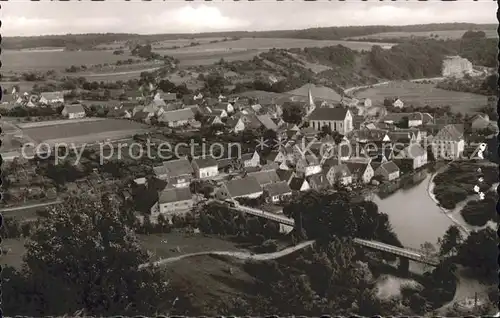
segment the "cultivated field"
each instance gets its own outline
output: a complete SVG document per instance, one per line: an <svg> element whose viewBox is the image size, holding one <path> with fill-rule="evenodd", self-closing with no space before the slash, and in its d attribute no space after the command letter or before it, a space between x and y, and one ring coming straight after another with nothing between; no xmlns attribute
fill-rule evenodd
<svg viewBox="0 0 500 318"><path fill-rule="evenodd" d="M110 63L114 63L119 60L124 60L130 58L130 56L124 55L114 55L108 51L56 51L52 52L46 51L24 51L2 50L2 71L26 72L29 71L47 71L52 70L61 71L73 65L77 66L84 65Z"/></svg>
<svg viewBox="0 0 500 318"><path fill-rule="evenodd" d="M435 107L449 105L455 111L465 113L474 113L476 108L487 104L487 97L482 95L444 90L435 88L434 84L421 84L404 81L400 82L392 82L386 85L382 85L364 90L359 91L355 93L355 97L366 98L370 98L375 105L379 105L383 104L384 98L388 98L399 97L407 105L423 106L427 105Z"/></svg>
<svg viewBox="0 0 500 318"><path fill-rule="evenodd" d="M379 33L368 35L356 37L352 37L351 39L375 39L379 40L388 39L402 38L419 37L424 37L429 38L437 36L438 39L460 39L467 30L450 30L446 31L439 31L417 32L389 32ZM485 32L488 38L498 38L497 30L491 29L486 29L484 30L480 30Z"/></svg>
<svg viewBox="0 0 500 318"><path fill-rule="evenodd" d="M46 142L50 143L61 142L73 142L77 143L84 142L94 142L104 140L108 138L112 139L123 138L132 136L136 133L141 132L147 129L147 125L127 120L113 119L104 119L106 120L88 121L66 121L59 123L52 121L50 125L29 127L23 128L23 132L38 142Z"/></svg>
<svg viewBox="0 0 500 318"><path fill-rule="evenodd" d="M181 65L187 66L196 65L204 65L211 64L218 61L222 58L226 60L246 60L251 59L262 52L275 48L280 49L330 46L343 45L354 50L370 50L373 45L378 45L389 48L395 44L387 43L353 42L354 41L328 41L301 39L263 38L243 38L235 41L229 41L214 43L209 43L191 47L187 47L176 49L155 50L155 52L165 55L169 55L173 56L181 61Z"/></svg>

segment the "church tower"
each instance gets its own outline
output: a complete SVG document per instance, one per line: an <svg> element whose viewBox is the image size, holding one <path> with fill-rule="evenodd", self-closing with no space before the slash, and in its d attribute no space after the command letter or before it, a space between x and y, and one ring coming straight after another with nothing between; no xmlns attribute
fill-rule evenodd
<svg viewBox="0 0 500 318"><path fill-rule="evenodd" d="M311 89L311 84L309 85L308 96L308 108L307 113L310 114L316 107L312 94Z"/></svg>

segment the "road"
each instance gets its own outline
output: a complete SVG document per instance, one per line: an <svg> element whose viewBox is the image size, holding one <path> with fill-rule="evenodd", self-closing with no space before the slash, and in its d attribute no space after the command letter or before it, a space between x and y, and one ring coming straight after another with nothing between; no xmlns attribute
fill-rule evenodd
<svg viewBox="0 0 500 318"><path fill-rule="evenodd" d="M263 261L277 259L295 252L304 248L310 246L314 244L314 240L310 240L285 249L277 252L269 253L258 254L254 254L247 252L221 251L212 251L193 253L172 257L153 262L153 266L161 266L178 261L185 258L204 255L211 255L228 256L233 257L244 260L248 260ZM144 263L139 266L139 269L145 268L151 265L151 263Z"/></svg>
<svg viewBox="0 0 500 318"><path fill-rule="evenodd" d="M88 78L89 77L100 77L107 76L124 75L140 73L145 72L151 72L161 68L162 67L153 67L155 68L142 69L138 70L126 71L119 72L105 73L100 73L82 74L78 73L74 76L80 76Z"/></svg>
<svg viewBox="0 0 500 318"><path fill-rule="evenodd" d="M62 200L59 199L54 201L42 203L33 204L18 206L14 207L2 208L1 207L0 212L11 212L21 210L31 209L36 208L40 208L48 206L57 204L62 203Z"/></svg>

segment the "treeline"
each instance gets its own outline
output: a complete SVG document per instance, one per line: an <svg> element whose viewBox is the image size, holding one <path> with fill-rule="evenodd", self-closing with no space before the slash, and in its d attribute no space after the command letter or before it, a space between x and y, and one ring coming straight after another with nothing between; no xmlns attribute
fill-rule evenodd
<svg viewBox="0 0 500 318"><path fill-rule="evenodd" d="M461 79L453 78L449 78L442 81L435 86L442 89L453 91L466 92L483 95L490 96L495 96L498 92L498 74L492 74L485 78L479 77L473 77L466 75Z"/></svg>
<svg viewBox="0 0 500 318"><path fill-rule="evenodd" d="M370 65L375 73L380 76L387 79L406 79L441 76L442 65L446 55L450 55L454 53L452 49L448 49L445 45L440 45L434 41L419 41L399 44L393 47L389 50L385 50L378 46L374 46L369 54Z"/></svg>

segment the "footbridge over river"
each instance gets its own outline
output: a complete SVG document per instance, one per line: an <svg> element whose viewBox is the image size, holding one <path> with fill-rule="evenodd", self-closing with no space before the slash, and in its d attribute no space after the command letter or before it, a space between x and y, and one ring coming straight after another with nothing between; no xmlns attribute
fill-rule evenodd
<svg viewBox="0 0 500 318"><path fill-rule="evenodd" d="M354 238L354 243L367 248L386 252L411 260L421 263L434 266L439 265L439 259L427 256L426 254L419 250L406 247L400 247L376 241L360 239L361 238ZM229 209L246 213L271 220L290 227L295 227L295 220L291 218L259 209L241 205L236 201L227 202L227 201L214 200L214 201L229 207Z"/></svg>

